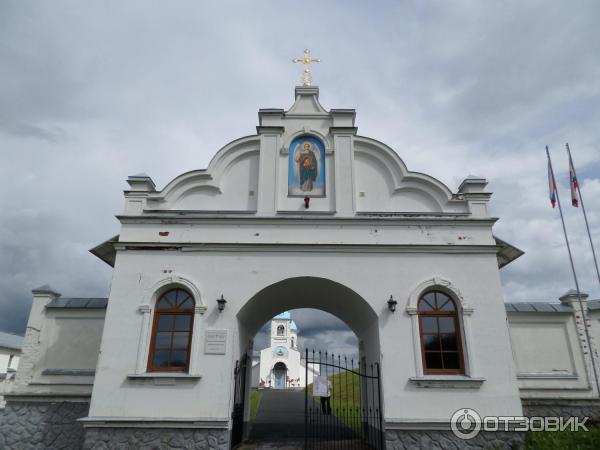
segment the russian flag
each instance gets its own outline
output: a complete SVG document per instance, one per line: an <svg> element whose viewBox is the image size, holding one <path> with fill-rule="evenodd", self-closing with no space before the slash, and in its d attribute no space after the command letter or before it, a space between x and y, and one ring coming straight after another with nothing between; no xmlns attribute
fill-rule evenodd
<svg viewBox="0 0 600 450"><path fill-rule="evenodd" d="M553 208L555 208L557 200L557 189L555 180L550 161L549 159L548 164L548 168L549 190L549 197Z"/></svg>
<svg viewBox="0 0 600 450"><path fill-rule="evenodd" d="M572 206L577 207L579 206L579 200L578 191L579 187L575 171L571 157L569 156L569 166L570 182L571 198Z"/></svg>

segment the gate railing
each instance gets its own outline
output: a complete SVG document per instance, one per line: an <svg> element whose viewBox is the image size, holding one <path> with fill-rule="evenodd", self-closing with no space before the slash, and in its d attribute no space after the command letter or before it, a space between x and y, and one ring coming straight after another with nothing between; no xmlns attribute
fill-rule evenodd
<svg viewBox="0 0 600 450"><path fill-rule="evenodd" d="M305 349L305 449L323 448L366 449L364 448L383 449L384 443L380 367L378 363L367 365L341 355ZM329 395L316 396L320 392ZM315 381L319 386L315 388Z"/></svg>
<svg viewBox="0 0 600 450"><path fill-rule="evenodd" d="M234 401L232 415L231 447L241 443L243 438L244 405L246 389L246 379L248 355L244 354L236 363L234 374Z"/></svg>

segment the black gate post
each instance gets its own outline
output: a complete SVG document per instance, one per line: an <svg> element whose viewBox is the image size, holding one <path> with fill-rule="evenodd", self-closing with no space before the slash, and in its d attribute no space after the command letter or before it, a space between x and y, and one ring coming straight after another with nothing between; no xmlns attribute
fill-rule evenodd
<svg viewBox="0 0 600 450"><path fill-rule="evenodd" d="M380 444L379 448L385 449L385 436L383 424L382 398L381 378L380 363L376 363L377 373L378 390L379 412L379 419L380 433L379 431L380 439Z"/></svg>
<svg viewBox="0 0 600 450"><path fill-rule="evenodd" d="M232 416L231 448L241 443L243 436L243 424L245 408L246 376L248 356L247 353L241 356L240 360L236 361L236 365L234 371L234 400Z"/></svg>
<svg viewBox="0 0 600 450"><path fill-rule="evenodd" d="M305 424L304 443L304 449L307 450L308 448L308 349L306 347L305 352L305 397L304 420Z"/></svg>

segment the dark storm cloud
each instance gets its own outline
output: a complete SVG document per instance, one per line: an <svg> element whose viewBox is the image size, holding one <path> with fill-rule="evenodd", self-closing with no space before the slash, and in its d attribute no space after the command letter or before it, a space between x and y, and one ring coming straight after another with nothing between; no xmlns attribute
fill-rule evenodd
<svg viewBox="0 0 600 450"><path fill-rule="evenodd" d="M321 331L324 329L336 331L349 329L347 324L335 316L325 312L312 309L299 309L297 310L292 310L291 315L293 319L301 329L304 336L308 336Z"/></svg>
<svg viewBox="0 0 600 450"><path fill-rule="evenodd" d="M297 309L290 311L291 316L298 328L298 346L301 352L306 349L325 352L338 355L345 355L349 358L356 358L358 354L358 340L356 336L344 322L335 316L320 310L312 309ZM270 326L271 322L269 321L259 330L254 339L254 350L260 350L270 346Z"/></svg>
<svg viewBox="0 0 600 450"><path fill-rule="evenodd" d="M290 310L291 316L300 331L300 335L306 338L312 338L316 336L324 330L333 331L351 331L347 324L340 319L333 315L323 311L309 308ZM270 333L270 327L271 321L267 321L257 334L266 335Z"/></svg>
<svg viewBox="0 0 600 450"><path fill-rule="evenodd" d="M65 138L65 131L59 127L44 127L23 123L12 123L14 124L5 123L0 119L0 131L18 138L30 138L39 139L54 143L57 143Z"/></svg>
<svg viewBox="0 0 600 450"><path fill-rule="evenodd" d="M563 196L567 200L565 140L572 144L596 242L600 242L600 52L599 2L380 2L377 9L361 2L305 2L305 8L279 1L261 9L251 2L149 2L5 1L0 3L0 237L0 330L23 331L31 289L47 282L65 295L106 296L111 270L86 250L119 232L114 215L120 213L125 178L133 173L148 172L160 188L183 171L205 167L215 152L229 141L254 132L258 107L289 107L301 71L289 61L307 46L324 61L313 70L325 108L357 108L360 134L374 137L394 147L411 170L429 173L454 188L470 173L488 177L493 191L492 213L500 218L494 233L528 252L501 272L507 298L554 299L572 286L559 220L548 204L544 144L551 144ZM579 211L568 208L566 212L583 288L600 297ZM297 320L305 342L329 342L330 332L347 341L347 330L325 316L298 311Z"/></svg>

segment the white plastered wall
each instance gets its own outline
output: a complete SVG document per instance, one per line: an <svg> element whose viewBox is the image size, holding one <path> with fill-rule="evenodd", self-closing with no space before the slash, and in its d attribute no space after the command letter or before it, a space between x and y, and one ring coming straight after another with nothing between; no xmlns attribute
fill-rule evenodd
<svg viewBox="0 0 600 450"><path fill-rule="evenodd" d="M45 294L36 295L35 291L22 353L14 383L7 387L7 393L18 395L74 395L89 396L91 393L100 346L104 323L105 309L45 308L53 297Z"/></svg>
<svg viewBox="0 0 600 450"><path fill-rule="evenodd" d="M547 398L566 399L589 398L595 396L586 365L585 358L576 326L574 313L533 313L514 312L508 313L511 344L516 367L518 384L523 399Z"/></svg>
<svg viewBox="0 0 600 450"><path fill-rule="evenodd" d="M471 405L483 414L516 414L521 412L508 338L508 333L494 255L452 255L347 253L233 252L203 251L184 253L162 251L160 259L152 258L152 252L127 251L119 255L107 315L107 320L90 416L140 417L223 418L229 417L234 362L261 324L279 312L301 306L315 307L319 301L322 308L345 320L367 344L366 351L375 362L380 358L372 353L379 347L382 354L383 384L386 418L397 421L411 419L431 421L447 419L459 404ZM473 375L485 379L480 389L420 389L409 382L416 374L411 318L399 307L395 314L388 311L386 302L392 292L397 299L408 299L419 281L437 275L455 283L474 310L471 319L472 334L477 337L468 349L477 368ZM195 332L199 333L197 347L192 349L199 368L200 380L177 383L173 386L157 386L151 383L139 384L128 380L127 375L135 370L141 322L138 306L142 299L141 292L161 278L165 269L182 274L197 285L208 306ZM365 315L360 309L350 308L339 300L328 304L326 284L319 285L312 299L299 296L262 310L252 308L252 317L256 317L256 326L249 324L243 308L246 303L264 288L298 275L298 263L304 276L334 281L352 290L365 300L365 306L376 319L375 328L364 321ZM205 331L212 329L229 329L226 355L206 355L203 350ZM218 312L215 301L222 293L228 301L225 311ZM240 323L247 323L249 328L241 340ZM165 406L159 410L149 407L157 402ZM276 291L277 298L286 298Z"/></svg>

